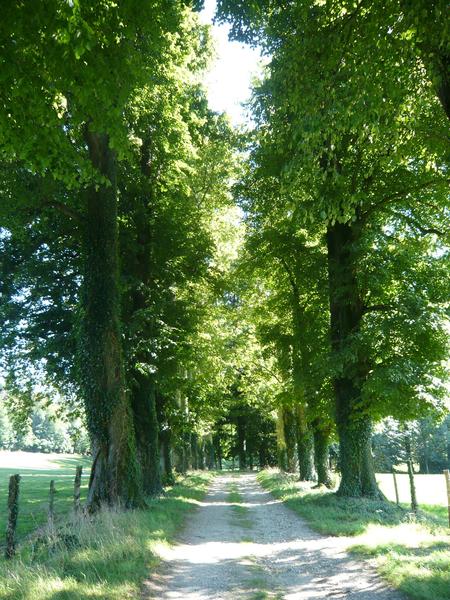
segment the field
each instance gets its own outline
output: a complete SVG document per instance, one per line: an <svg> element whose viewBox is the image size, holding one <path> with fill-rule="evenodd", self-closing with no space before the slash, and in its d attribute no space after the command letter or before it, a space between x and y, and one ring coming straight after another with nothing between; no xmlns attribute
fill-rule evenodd
<svg viewBox="0 0 450 600"><path fill-rule="evenodd" d="M81 494L81 499L85 499L87 488L90 464L90 459L70 454L50 454L0 451L0 531L4 532L6 528L8 487L10 474L21 474L17 536L19 541L38 527L46 523L47 519L49 486L51 479L55 480L56 493L55 498L55 513L57 517L70 511L73 501L73 490L76 465L83 465L83 474ZM4 537L0 537L0 546L4 543Z"/></svg>
<svg viewBox="0 0 450 600"><path fill-rule="evenodd" d="M414 476L415 482L417 499L420 509L432 515L438 520L441 525L445 526L448 522L447 496L445 479L443 474L419 474ZM401 474L397 476L397 481L400 503L405 508L410 507L410 492L408 474ZM388 499L395 502L395 492L393 478L392 474L377 474L377 480L381 489Z"/></svg>
<svg viewBox="0 0 450 600"><path fill-rule="evenodd" d="M142 583L159 562L160 549L170 544L192 510L203 497L213 475L209 473L198 472L181 479L160 498L149 500L147 510L123 511L103 510L93 518L83 516L67 520L56 533L47 532L44 542L37 547L27 540L20 546L18 557L10 561L0 560L0 599L11 600L98 600L121 600L141 597ZM60 469L57 462L53 474L60 470L64 476L73 467L63 463Z"/></svg>

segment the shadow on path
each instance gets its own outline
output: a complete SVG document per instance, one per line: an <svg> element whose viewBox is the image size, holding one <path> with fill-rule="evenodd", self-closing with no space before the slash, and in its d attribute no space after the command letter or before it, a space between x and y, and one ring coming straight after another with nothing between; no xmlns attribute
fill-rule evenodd
<svg viewBox="0 0 450 600"><path fill-rule="evenodd" d="M343 549L349 544L346 538L323 537L313 532L301 519L259 486L255 474L245 474L238 478L224 475L215 479L205 499L194 514L176 546L161 551L164 566L160 573L146 583L144 593L145 597L166 600L212 600L282 598L288 600L311 600L347 598L353 600L400 600L402 596L386 587L367 563L350 558ZM249 526L241 527L233 512L233 503L226 500L231 485L236 486L242 498L241 506L246 507Z"/></svg>

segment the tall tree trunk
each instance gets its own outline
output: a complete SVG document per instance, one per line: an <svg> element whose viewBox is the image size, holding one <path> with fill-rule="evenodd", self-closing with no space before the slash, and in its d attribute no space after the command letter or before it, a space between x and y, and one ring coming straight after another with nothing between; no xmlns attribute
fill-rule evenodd
<svg viewBox="0 0 450 600"><path fill-rule="evenodd" d="M221 437L221 433L222 432L218 431L217 432L214 436L213 440L215 452L215 454L217 458L217 465L219 470L222 470L223 465L222 464L223 457L222 448Z"/></svg>
<svg viewBox="0 0 450 600"><path fill-rule="evenodd" d="M159 494L162 490L159 447L158 424L155 401L155 389L153 381L149 375L139 372L135 372L134 377L134 382L131 392L131 400L136 438L138 455L142 469L144 494L152 496Z"/></svg>
<svg viewBox="0 0 450 600"><path fill-rule="evenodd" d="M371 419L361 408L361 398L362 386L366 373L366 363L352 345L355 338L360 332L363 308L358 289L356 275L355 246L358 240L359 230L358 224L337 223L328 228L327 234L331 341L335 362L340 365L339 374L334 376L333 384L335 397L337 429L340 443L341 482L337 494L344 496L371 496L380 495L373 473L369 452L371 436Z"/></svg>
<svg viewBox="0 0 450 600"><path fill-rule="evenodd" d="M317 422L313 423L314 446L314 454L315 466L317 474L317 486L325 485L328 488L332 488L333 484L329 467L329 443L330 429L326 427L321 426L321 424Z"/></svg>
<svg viewBox="0 0 450 600"><path fill-rule="evenodd" d="M89 432L93 443L94 459L90 478L87 505L90 510L94 510L102 504L121 504L127 507L143 505L142 474L137 457L135 435L130 400L126 393L123 355L121 342L118 251L117 204L115 177L115 158L109 146L108 136L87 131L86 139L92 164L110 183L90 186L86 194L86 214L84 232L84 272L80 354L79 359Z"/></svg>
<svg viewBox="0 0 450 600"><path fill-rule="evenodd" d="M284 434L284 425L283 410L281 406L277 410L276 428L277 448L277 458L278 466L281 471L286 471L287 467L286 452L286 446Z"/></svg>
<svg viewBox="0 0 450 600"><path fill-rule="evenodd" d="M205 444L204 442L201 438L197 445L198 451L198 469L203 470L205 469Z"/></svg>
<svg viewBox="0 0 450 600"><path fill-rule="evenodd" d="M247 459L245 443L245 420L244 416L240 415L237 418L237 435L238 447L239 469L244 471L247 467Z"/></svg>
<svg viewBox="0 0 450 600"><path fill-rule="evenodd" d="M198 436L196 433L191 433L190 438L190 443L192 462L192 468L195 470L199 469L199 454L200 452Z"/></svg>
<svg viewBox="0 0 450 600"><path fill-rule="evenodd" d="M164 484L168 485L172 485L174 483L174 479L172 463L171 448L171 432L169 428L167 428L161 431L160 438L162 447L163 465L163 478Z"/></svg>
<svg viewBox="0 0 450 600"><path fill-rule="evenodd" d="M284 436L286 452L286 471L292 473L296 473L296 453L297 431L297 422L295 413L293 408L284 405L283 410Z"/></svg>
<svg viewBox="0 0 450 600"><path fill-rule="evenodd" d="M296 412L297 420L297 449L299 468L299 481L310 481L315 478L314 459L314 441L313 434L306 420L304 405L299 405Z"/></svg>
<svg viewBox="0 0 450 600"><path fill-rule="evenodd" d="M149 299L150 291L153 285L152 274L152 239L151 202L154 192L150 178L148 152L148 144L144 144L142 149L141 168L144 189L134 200L136 239L136 251L133 263L135 267L134 275L136 280L131 299L131 315L127 315L133 322L133 317L137 315L139 326L138 331L141 339L137 340L138 350L132 360L133 364L147 365L152 362L147 349L151 344L154 333L153 315L149 311ZM149 495L157 495L162 489L159 444L159 428L156 404L156 389L152 374L145 369L132 367L128 378L134 382L131 387L133 415L138 449L138 455L142 464L143 474L144 492ZM142 314L146 315L144 323Z"/></svg>
<svg viewBox="0 0 450 600"><path fill-rule="evenodd" d="M450 415L448 415L446 420L447 434L447 464L450 469Z"/></svg>

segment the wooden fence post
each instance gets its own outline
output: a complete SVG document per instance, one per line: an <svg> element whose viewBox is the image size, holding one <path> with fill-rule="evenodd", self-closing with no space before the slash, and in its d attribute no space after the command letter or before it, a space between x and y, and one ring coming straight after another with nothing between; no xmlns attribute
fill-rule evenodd
<svg viewBox="0 0 450 600"><path fill-rule="evenodd" d="M396 500L396 504L399 505L399 496L397 480L396 476L396 472L394 468L393 467L392 471L394 483L395 492Z"/></svg>
<svg viewBox="0 0 450 600"><path fill-rule="evenodd" d="M418 508L418 507L414 477L413 463L411 459L410 458L407 462L408 472L410 485L411 499L411 507L414 512L417 512Z"/></svg>
<svg viewBox="0 0 450 600"><path fill-rule="evenodd" d="M16 547L16 543L15 536L19 505L19 491L20 475L16 474L11 476L9 482L8 505L8 518L6 534L6 541L5 558L10 559L15 555Z"/></svg>
<svg viewBox="0 0 450 600"><path fill-rule="evenodd" d="M82 472L82 466L80 465L76 467L76 473L74 483L74 509L75 513L78 513L80 509L80 491Z"/></svg>
<svg viewBox="0 0 450 600"><path fill-rule="evenodd" d="M48 517L48 521L50 525L53 525L54 521L54 508L55 488L55 484L54 480L50 480L49 493L49 500Z"/></svg>
<svg viewBox="0 0 450 600"><path fill-rule="evenodd" d="M450 472L448 469L444 470L444 475L446 480L447 494L448 511L449 523L449 528L450 526Z"/></svg>

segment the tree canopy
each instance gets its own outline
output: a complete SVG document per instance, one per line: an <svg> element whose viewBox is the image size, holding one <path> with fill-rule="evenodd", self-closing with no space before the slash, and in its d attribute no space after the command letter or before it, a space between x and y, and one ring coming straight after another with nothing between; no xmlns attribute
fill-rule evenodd
<svg viewBox="0 0 450 600"><path fill-rule="evenodd" d="M0 32L1 83L0 88L0 366L4 378L3 401L13 423L31 426L36 438L57 419L85 424L94 456L87 508L95 511L102 503L141 506L173 479L173 469L220 467L237 459L241 468L274 464L331 488L329 446L339 444L340 495L380 497L373 465L373 448L385 444L379 423L395 432L392 420L417 423L408 430L426 438L448 412L448 369L450 86L448 75L450 38L443 2L377 2L259 0L252 2L219 0L217 19L231 23L232 37L261 47L268 60L252 91L252 126L244 133L232 127L226 116L210 110L203 80L213 54L209 26L200 23L197 3L179 0L73 1L65 2L10 3L3 11ZM445 460L442 447L432 457L416 451L422 467ZM397 461L392 449L386 450L385 464Z"/></svg>

